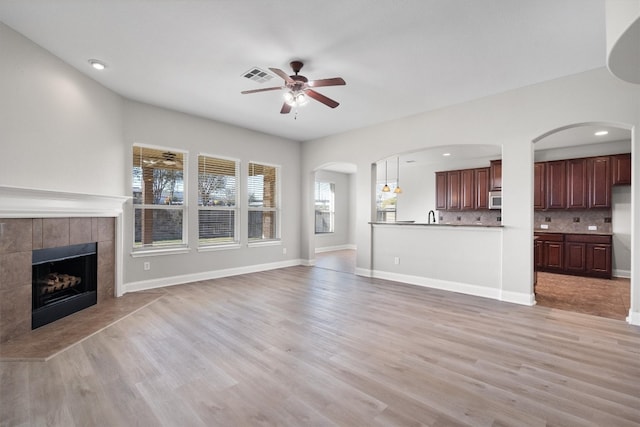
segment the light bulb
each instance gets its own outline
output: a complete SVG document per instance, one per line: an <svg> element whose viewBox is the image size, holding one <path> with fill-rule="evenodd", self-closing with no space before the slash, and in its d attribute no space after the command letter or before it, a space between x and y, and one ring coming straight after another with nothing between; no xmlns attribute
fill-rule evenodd
<svg viewBox="0 0 640 427"><path fill-rule="evenodd" d="M294 96L292 92L287 92L283 95L286 103L290 105L294 105L295 103L295 101Z"/></svg>

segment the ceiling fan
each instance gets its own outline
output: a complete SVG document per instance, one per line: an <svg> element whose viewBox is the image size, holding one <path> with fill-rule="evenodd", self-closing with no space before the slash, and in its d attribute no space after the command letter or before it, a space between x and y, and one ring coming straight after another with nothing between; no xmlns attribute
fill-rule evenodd
<svg viewBox="0 0 640 427"><path fill-rule="evenodd" d="M240 93L245 94L285 89L288 91L284 93L285 101L280 112L282 114L286 114L290 112L292 108L305 104L308 97L320 102L332 108L336 108L340 103L319 93L312 89L317 87L345 85L346 83L342 78L338 77L326 79L313 80L309 81L306 77L298 74L304 64L300 61L292 61L290 65L295 74L289 76L283 71L277 68L268 68L274 73L281 77L285 82L284 86L273 87L243 91Z"/></svg>

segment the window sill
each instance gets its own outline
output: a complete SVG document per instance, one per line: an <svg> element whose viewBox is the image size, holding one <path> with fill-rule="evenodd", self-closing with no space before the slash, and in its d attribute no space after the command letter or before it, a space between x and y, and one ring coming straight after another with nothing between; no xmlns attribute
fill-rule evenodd
<svg viewBox="0 0 640 427"><path fill-rule="evenodd" d="M272 246L280 246L282 243L280 239L276 239L278 240L271 240L259 241L249 242L247 246L250 247Z"/></svg>
<svg viewBox="0 0 640 427"><path fill-rule="evenodd" d="M224 244L198 247L197 250L199 252L205 252L220 251L227 250L240 249L241 245L238 243L233 243L231 244Z"/></svg>
<svg viewBox="0 0 640 427"><path fill-rule="evenodd" d="M130 255L134 258L143 257L156 256L167 255L184 254L188 253L192 250L187 247L173 247L171 248L148 248L137 250L132 251Z"/></svg>

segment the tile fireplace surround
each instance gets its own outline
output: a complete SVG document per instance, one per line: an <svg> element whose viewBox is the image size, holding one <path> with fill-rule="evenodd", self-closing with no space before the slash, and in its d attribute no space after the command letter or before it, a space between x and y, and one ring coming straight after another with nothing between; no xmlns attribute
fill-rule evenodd
<svg viewBox="0 0 640 427"><path fill-rule="evenodd" d="M120 222L123 204L129 198L118 196L105 196L23 188L0 186L0 344L31 333L32 289L32 250L51 248L91 242L98 242L97 306L120 294L119 287L121 282L119 258L120 254L121 230Z"/></svg>
<svg viewBox="0 0 640 427"><path fill-rule="evenodd" d="M2 229L0 233L0 343L27 334L31 331L32 292L32 250L65 246L83 243L98 242L98 262L97 304L114 297L115 275L115 218L90 217L68 218L24 218L0 219Z"/></svg>

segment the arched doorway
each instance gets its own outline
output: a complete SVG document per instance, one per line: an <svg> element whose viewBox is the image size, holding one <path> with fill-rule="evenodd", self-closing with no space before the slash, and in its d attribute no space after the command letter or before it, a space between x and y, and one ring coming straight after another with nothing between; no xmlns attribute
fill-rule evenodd
<svg viewBox="0 0 640 427"><path fill-rule="evenodd" d="M536 301L538 305L625 320L630 310L631 278L631 231L632 213L630 172L627 181L615 176L623 161L631 165L632 134L629 128L616 124L591 122L576 124L555 129L534 140L534 232L536 283L535 287Z"/></svg>

